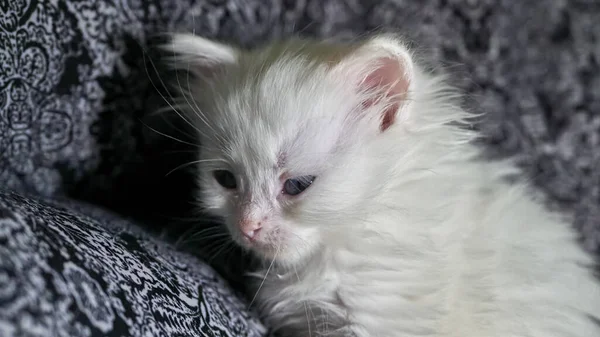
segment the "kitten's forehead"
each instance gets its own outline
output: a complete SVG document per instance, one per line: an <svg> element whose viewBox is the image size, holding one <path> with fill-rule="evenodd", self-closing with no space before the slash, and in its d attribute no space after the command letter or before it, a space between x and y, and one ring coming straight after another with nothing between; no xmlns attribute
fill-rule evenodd
<svg viewBox="0 0 600 337"><path fill-rule="evenodd" d="M225 136L230 142L229 147L237 152L237 156L254 157L253 161L264 166L292 166L298 170L308 169L312 165L318 165L335 144L340 136L345 115L338 110L349 109L350 102L339 99L335 92L341 89L327 77L321 64L296 56L287 58L283 57L269 64L259 63L265 60L247 60L240 65L240 69L231 75L230 86L222 100L225 106L220 106L216 122L224 125Z"/></svg>

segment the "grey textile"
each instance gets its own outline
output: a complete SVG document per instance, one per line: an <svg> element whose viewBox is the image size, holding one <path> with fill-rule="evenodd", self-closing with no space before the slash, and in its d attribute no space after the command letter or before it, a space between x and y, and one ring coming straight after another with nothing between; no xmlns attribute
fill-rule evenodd
<svg viewBox="0 0 600 337"><path fill-rule="evenodd" d="M169 171L192 158L194 148L163 136L153 130L188 141L194 141L174 128L182 127L181 123L149 115L165 104L162 96L170 98L163 82L170 78L160 66L159 55L152 47L154 35L167 31L193 31L197 34L249 46L291 34L327 37L353 38L374 29L401 31L432 64L442 64L451 74L454 83L468 93L467 108L488 114L478 126L486 137L483 142L492 156L516 155L527 176L548 198L549 204L573 213L586 248L600 253L600 68L600 2L596 0L553 1L472 0L398 0L394 1L340 0L147 0L0 0L0 189L15 191L3 192L0 222L23 213L22 205L36 205L34 198L77 198L136 218L159 229L169 227L173 216L187 214L193 184L188 171L178 170L166 176ZM0 330L15 328L18 312L7 313L8 305L0 292ZM0 249L16 249L8 243L16 238L0 229ZM56 208L41 206L40 223ZM103 226L103 212L97 211L96 218L93 227ZM68 206L66 211L79 218L80 210ZM30 220L37 218L31 206L25 211ZM10 196L31 195L20 202ZM138 335L133 328L121 334ZM34 235L38 227L32 226L28 235ZM86 220L73 222L78 226L85 226ZM0 277L6 270L0 261ZM71 305L68 310L85 310Z"/></svg>

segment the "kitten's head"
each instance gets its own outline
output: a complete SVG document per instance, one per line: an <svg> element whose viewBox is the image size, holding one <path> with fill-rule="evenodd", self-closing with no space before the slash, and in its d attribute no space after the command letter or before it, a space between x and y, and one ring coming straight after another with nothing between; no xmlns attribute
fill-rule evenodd
<svg viewBox="0 0 600 337"><path fill-rule="evenodd" d="M371 188L374 173L364 159L369 143L394 128L406 108L413 77L413 64L408 52L401 43L389 36L379 36L355 45L338 45L300 40L274 44L252 51L244 51L191 35L175 35L169 47L179 60L175 63L195 76L185 101L190 111L186 116L198 130L202 146L199 174L201 185L200 199L209 211L224 218L233 239L264 258L274 259L283 264L298 264L336 238L345 215L355 213ZM179 81L186 88L189 82L183 75Z"/></svg>

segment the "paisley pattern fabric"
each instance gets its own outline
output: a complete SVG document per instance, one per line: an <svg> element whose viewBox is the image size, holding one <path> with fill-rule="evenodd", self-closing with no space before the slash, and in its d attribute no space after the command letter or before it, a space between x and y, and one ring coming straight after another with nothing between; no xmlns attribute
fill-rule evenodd
<svg viewBox="0 0 600 337"><path fill-rule="evenodd" d="M173 250L171 246L146 234L128 219L169 231L176 227L174 217L187 218L192 206L194 180L185 169L172 170L191 160L196 147L177 115L153 114L172 98L173 74L166 72L154 47L157 33L188 31L250 47L264 41L293 34L350 39L372 30L400 30L432 64L444 64L454 84L467 92L466 108L487 114L478 126L485 136L482 144L491 156L516 156L527 176L548 198L548 204L573 213L586 249L600 253L600 32L597 28L600 6L596 0L539 1L486 0L97 0L0 0L0 189L6 190L0 196L0 336L134 336L261 335L262 328L217 275L204 263ZM87 206L67 200L75 199L87 201ZM176 225L186 231L190 222ZM102 209L109 209L121 215L110 215Z"/></svg>
<svg viewBox="0 0 600 337"><path fill-rule="evenodd" d="M11 192L0 192L0 336L65 336L240 336L256 337L264 335L265 329L257 319L247 311L247 304L211 269L191 256L181 253L116 216L87 205L53 201L43 202Z"/></svg>

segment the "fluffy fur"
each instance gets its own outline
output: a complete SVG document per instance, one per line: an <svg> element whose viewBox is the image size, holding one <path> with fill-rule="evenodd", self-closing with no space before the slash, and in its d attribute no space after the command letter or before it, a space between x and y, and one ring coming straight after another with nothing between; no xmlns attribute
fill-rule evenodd
<svg viewBox="0 0 600 337"><path fill-rule="evenodd" d="M189 119L197 129L202 148L198 172L201 188L200 199L209 211L222 217L234 240L265 259L264 269L257 273L259 290L256 301L269 324L288 336L326 336L539 337L599 337L600 331L596 321L600 312L600 286L592 275L593 259L580 248L575 234L566 220L546 210L523 183L509 184L505 178L516 171L510 163L485 161L472 141L477 135L466 126L470 116L455 103L456 94L442 79L427 72L415 62L409 50L395 36L383 35L348 44L301 40L289 40L246 51L189 35L175 35L167 47L175 53L174 65L192 72L189 91L184 92ZM281 194L283 182L289 177L316 175L315 182L297 197ZM213 170L233 171L238 188L227 190L214 180ZM239 226L249 222L260 225L260 232L253 240L244 239Z"/></svg>

